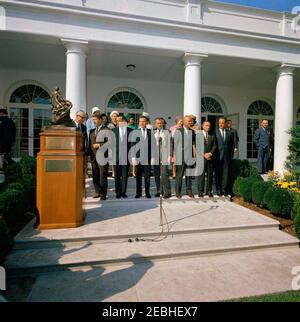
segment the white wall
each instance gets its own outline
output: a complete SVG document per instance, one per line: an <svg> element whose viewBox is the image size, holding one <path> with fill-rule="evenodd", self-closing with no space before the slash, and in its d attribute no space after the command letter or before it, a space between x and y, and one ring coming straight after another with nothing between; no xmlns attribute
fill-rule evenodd
<svg viewBox="0 0 300 322"><path fill-rule="evenodd" d="M91 114L91 108L94 106L104 107L107 99L113 90L120 87L129 87L133 88L143 95L147 105L147 111L150 113L152 120L158 116L164 117L168 122L168 127L174 123L174 117L183 113L183 83L174 83L146 81L121 78L116 78L93 76L89 76L87 82L88 82L87 95L88 113ZM265 90L254 88L236 88L221 86L216 86L206 85L204 80L203 89L203 95L212 94L220 98L224 103L227 109L227 114L239 113L240 158L246 158L246 142L247 108L253 101L264 98L274 102L275 100L275 90ZM19 81L28 80L35 80L45 85L50 91L59 85L64 95L65 91L65 73L59 73L41 72L26 70L16 70L0 68L0 105L6 107L5 97L10 87ZM300 106L300 92L296 90L295 84L295 117L297 107ZM172 116L172 120L167 119Z"/></svg>
<svg viewBox="0 0 300 322"><path fill-rule="evenodd" d="M51 92L57 85L65 93L65 73L58 73L38 71L27 70L23 70L17 69L19 70L9 69L3 69L0 75L0 102L5 108L7 104L7 98L6 96L11 94L11 88L18 84L18 82L21 82L25 80L31 81L35 81L44 85Z"/></svg>

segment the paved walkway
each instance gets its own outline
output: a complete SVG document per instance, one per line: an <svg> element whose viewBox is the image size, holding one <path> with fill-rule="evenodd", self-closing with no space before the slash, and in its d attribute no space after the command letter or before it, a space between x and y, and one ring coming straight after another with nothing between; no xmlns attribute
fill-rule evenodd
<svg viewBox="0 0 300 322"><path fill-rule="evenodd" d="M9 255L5 263L9 275L8 290L5 294L8 300L29 301L215 301L291 290L292 277L292 267L300 265L299 241L278 229L278 222L235 204L224 198L184 199L178 200L173 198L163 202L163 226L160 225L160 205L159 198L134 200L134 179L130 179L128 199L114 200L113 195L113 183L111 179L109 198L103 202L91 198L92 193L91 181L87 179L86 221L84 226L74 229L51 230L39 231L33 229L31 222L16 238L15 248Z"/></svg>

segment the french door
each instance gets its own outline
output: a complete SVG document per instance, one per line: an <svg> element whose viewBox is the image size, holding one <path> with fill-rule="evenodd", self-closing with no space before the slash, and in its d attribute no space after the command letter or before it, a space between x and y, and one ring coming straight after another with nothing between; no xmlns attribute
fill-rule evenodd
<svg viewBox="0 0 300 322"><path fill-rule="evenodd" d="M40 129L44 126L51 124L52 116L51 107L47 105L29 104L22 104L14 103L9 106L9 114L15 123L16 127L16 139L12 149L12 158L19 158L25 155L36 156L39 151L40 141L39 137Z"/></svg>

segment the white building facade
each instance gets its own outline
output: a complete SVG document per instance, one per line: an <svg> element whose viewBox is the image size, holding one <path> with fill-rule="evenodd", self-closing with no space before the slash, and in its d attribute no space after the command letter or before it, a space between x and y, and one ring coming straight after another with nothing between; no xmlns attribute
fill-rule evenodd
<svg viewBox="0 0 300 322"><path fill-rule="evenodd" d="M275 137L274 169L283 172L289 138L288 130L300 120L300 72L300 19L297 15L281 13L205 0L23 0L0 0L0 105L8 109L18 128L17 140L14 149L14 156L18 157L24 154L35 155L39 148L39 129L51 119L51 108L48 97L57 85L74 106L72 110L73 115L81 108L90 114L93 106L98 106L106 113L116 109L125 114L129 112L137 116L146 110L153 119L158 116L163 116L171 127L177 115L195 114L199 120L209 119L215 127L220 116L224 115L232 120L240 136L239 158L255 161L257 153L253 140L254 132L263 118L268 118Z"/></svg>

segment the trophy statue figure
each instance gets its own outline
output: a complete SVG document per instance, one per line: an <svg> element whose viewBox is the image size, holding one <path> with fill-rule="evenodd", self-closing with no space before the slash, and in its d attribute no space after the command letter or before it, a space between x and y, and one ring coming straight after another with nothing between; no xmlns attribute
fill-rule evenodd
<svg viewBox="0 0 300 322"><path fill-rule="evenodd" d="M70 111L72 107L72 103L68 100L64 99L58 87L53 90L51 97L52 111L53 120L52 121L53 126L54 125L60 125L69 127L73 127L74 126L72 121L70 117Z"/></svg>

